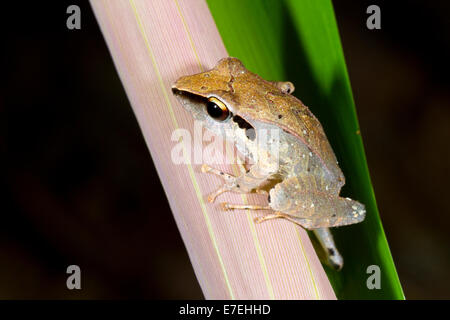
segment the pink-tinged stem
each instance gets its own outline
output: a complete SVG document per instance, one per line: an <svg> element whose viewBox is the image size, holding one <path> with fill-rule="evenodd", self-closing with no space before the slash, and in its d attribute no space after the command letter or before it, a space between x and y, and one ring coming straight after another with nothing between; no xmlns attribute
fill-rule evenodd
<svg viewBox="0 0 450 320"><path fill-rule="evenodd" d="M201 172L201 164L174 164L171 158L171 150L179 142L170 140L173 132L176 128L184 128L193 133L193 118L179 104L171 93L171 85L179 76L197 73L213 67L219 59L228 56L207 5L204 0L91 0L92 6L151 154L205 298L210 299L336 299L335 295L306 232L288 221L276 219L255 225L253 218L260 214L256 211L224 211L218 203L225 202L267 206L266 196L260 195L243 196L230 193L221 194L218 202L211 204L205 198L223 183L219 177ZM238 173L237 166L221 165L220 169L230 173ZM148 214L161 214L156 211ZM153 196L149 193L149 202Z"/></svg>

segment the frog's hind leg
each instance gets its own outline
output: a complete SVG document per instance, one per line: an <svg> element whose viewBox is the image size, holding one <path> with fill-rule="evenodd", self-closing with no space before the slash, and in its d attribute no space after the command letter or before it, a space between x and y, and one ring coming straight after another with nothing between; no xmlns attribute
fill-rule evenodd
<svg viewBox="0 0 450 320"><path fill-rule="evenodd" d="M260 223L268 220L277 219L284 219L294 223L300 226L302 226L301 221L304 219L295 218L290 216L290 215L282 213L282 212L275 211L274 213L270 214L260 217L254 218L254 222L256 223ZM269 209L273 210L270 206Z"/></svg>
<svg viewBox="0 0 450 320"><path fill-rule="evenodd" d="M357 223L363 221L365 217L365 210L364 205L349 198L342 198L337 194L323 188L315 178L306 176L301 178L294 177L283 181L270 190L270 205L274 211L280 211L288 215L304 228L309 229L325 228L341 226Z"/></svg>
<svg viewBox="0 0 450 320"><path fill-rule="evenodd" d="M224 210L236 210L234 209L241 210L271 210L273 209L269 206L251 205L244 205L225 203L223 203L221 204Z"/></svg>
<svg viewBox="0 0 450 320"><path fill-rule="evenodd" d="M325 263L334 269L338 271L342 269L344 263L343 258L339 252L334 241L333 237L329 228L320 228L312 230L314 233L324 251L326 259ZM295 218L281 212L273 212L275 213L259 217L254 219L255 223L260 223L269 220L282 218L294 223L302 227L308 219Z"/></svg>
<svg viewBox="0 0 450 320"><path fill-rule="evenodd" d="M313 230L314 233L325 253L326 257L326 263L330 266L336 270L341 270L343 266L344 261L335 244L333 237L329 228L319 228Z"/></svg>

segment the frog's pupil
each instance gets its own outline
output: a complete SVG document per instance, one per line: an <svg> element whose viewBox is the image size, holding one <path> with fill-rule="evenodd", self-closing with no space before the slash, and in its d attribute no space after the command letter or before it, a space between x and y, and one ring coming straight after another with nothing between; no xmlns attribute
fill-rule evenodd
<svg viewBox="0 0 450 320"><path fill-rule="evenodd" d="M211 101L208 101L207 104L207 111L209 115L213 118L218 119L223 117L225 110L224 110L221 108L215 103Z"/></svg>

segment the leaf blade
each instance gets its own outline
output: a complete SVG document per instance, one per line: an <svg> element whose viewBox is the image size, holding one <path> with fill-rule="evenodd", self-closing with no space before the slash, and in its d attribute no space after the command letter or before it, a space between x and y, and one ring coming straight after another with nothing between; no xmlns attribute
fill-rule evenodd
<svg viewBox="0 0 450 320"><path fill-rule="evenodd" d="M380 219L367 165L354 102L336 21L331 1L326 0L280 1L249 1L239 0L219 1L207 0L209 7L229 54L240 58L248 68L269 80L288 80L294 82L297 95L321 121L347 179L347 183L341 194L358 200L366 205L367 217L363 223L334 231L336 241L346 260L344 270L338 274L333 271L326 270L338 297L352 299L405 299ZM380 266L382 290L369 290L366 285L366 280L371 275L366 273L366 268L372 264Z"/></svg>

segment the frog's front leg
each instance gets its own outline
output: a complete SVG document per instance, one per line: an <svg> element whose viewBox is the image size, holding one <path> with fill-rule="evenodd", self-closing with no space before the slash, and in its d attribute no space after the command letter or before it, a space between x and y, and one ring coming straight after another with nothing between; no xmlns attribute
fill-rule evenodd
<svg viewBox="0 0 450 320"><path fill-rule="evenodd" d="M220 188L208 196L208 202L214 202L217 197L221 194L228 191L239 193L250 193L254 191L259 192L258 188L262 185L276 172L277 166L273 165L265 165L263 166L257 163L250 168L250 170L245 170L245 168L241 167L241 174L237 176L232 175L211 167L205 164L202 167L202 172L215 174L223 178L225 182ZM238 205L223 204L225 209L243 209ZM258 208L250 208L254 210Z"/></svg>

